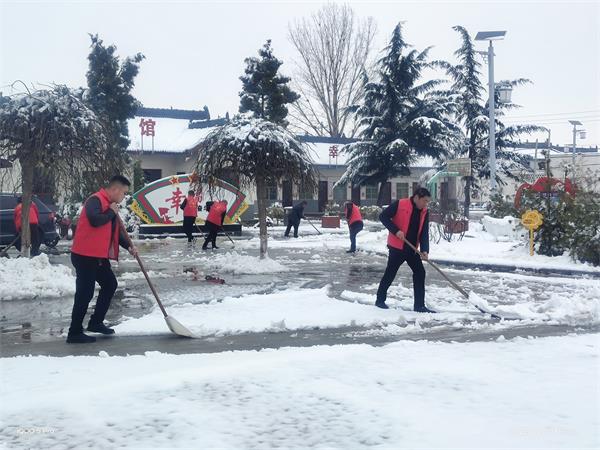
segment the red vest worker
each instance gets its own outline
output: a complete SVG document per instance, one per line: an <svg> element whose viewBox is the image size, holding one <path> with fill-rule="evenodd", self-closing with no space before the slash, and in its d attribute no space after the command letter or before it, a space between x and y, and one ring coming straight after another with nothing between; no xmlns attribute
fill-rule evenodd
<svg viewBox="0 0 600 450"><path fill-rule="evenodd" d="M356 237L359 232L363 229L363 223L362 216L360 212L359 207L350 201L345 204L346 214L346 218L349 227L350 235L351 246L347 253L355 253L356 249Z"/></svg>
<svg viewBox="0 0 600 450"><path fill-rule="evenodd" d="M389 231L387 243L389 251L387 266L377 292L376 306L388 310L386 303L387 291L394 280L400 266L405 260L413 272L414 306L414 312L435 312L425 307L425 271L422 261L428 259L429 245L429 224L427 208L431 196L428 190L424 188L418 188L411 198L401 199L396 201L381 213L380 219ZM419 253L415 253L409 246L404 244L405 239L419 249Z"/></svg>
<svg viewBox="0 0 600 450"><path fill-rule="evenodd" d="M118 210L118 203L122 202L131 183L125 177L119 175L112 177L107 187L90 196L85 202L77 225L71 250L71 260L76 272L76 289L71 321L66 343L93 343L97 338L84 334L82 325L89 303L93 297L96 281L101 286L96 303L95 310L88 323L87 331L109 334L114 334L114 330L106 326L103 322L117 287L117 281L110 264L110 259L118 260L120 245L128 250L134 256L137 251L135 247L130 247L125 237L121 235L117 218Z"/></svg>

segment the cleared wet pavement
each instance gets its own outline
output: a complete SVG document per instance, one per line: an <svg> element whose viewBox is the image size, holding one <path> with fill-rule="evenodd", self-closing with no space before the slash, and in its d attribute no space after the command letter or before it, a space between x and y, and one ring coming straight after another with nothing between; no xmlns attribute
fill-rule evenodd
<svg viewBox="0 0 600 450"><path fill-rule="evenodd" d="M86 349L64 345L64 334L69 324L73 297L14 300L2 302L0 348L2 356L22 354L94 354L103 349L112 354L131 354L154 350L180 353L302 345L353 343L359 342L374 343L400 339L462 340L461 336L471 339L490 339L509 332L504 330L476 332L445 324L415 333L390 334L374 329L360 328L271 333L257 333L220 337L211 337L187 342L170 336L116 337L109 340L103 339ZM166 307L177 301L179 291L186 294L186 302L205 303L250 293L269 293L294 287L317 288L329 285L329 296L343 300L344 291L357 292L372 296L385 268L386 258L383 254L360 252L350 257L343 249L322 247L273 248L268 252L272 258L289 266L290 272L256 275L207 272L195 258L207 255L197 248L189 248L184 241L171 239L140 242L140 251L148 270L158 275L153 280L160 295L167 297ZM492 286L500 286L505 295L497 300L501 304L513 304L526 295L542 303L558 291L565 296L576 295L582 286L543 276L505 275L492 272L446 268L450 275L465 288L483 294ZM137 318L147 314L155 308L155 303L135 261L129 258L120 262L115 271L122 280L107 316L107 323L117 324L126 317ZM540 324L526 326L526 331L515 327L510 332L536 336L577 332L599 331L595 325L577 324L556 326ZM435 271L427 270L428 299L434 300L439 295L459 297ZM227 284L220 285L194 279L183 270L194 266L203 274L217 275L225 279ZM409 267L402 267L395 283L411 289L412 279ZM68 252L50 256L52 262L70 265ZM256 249L244 249L244 238L236 241L240 252L256 255ZM473 312L473 321L486 320L464 301L464 310ZM231 245L224 240L220 253L231 251ZM552 280L555 289L548 290L548 280ZM389 296L395 296L393 287Z"/></svg>

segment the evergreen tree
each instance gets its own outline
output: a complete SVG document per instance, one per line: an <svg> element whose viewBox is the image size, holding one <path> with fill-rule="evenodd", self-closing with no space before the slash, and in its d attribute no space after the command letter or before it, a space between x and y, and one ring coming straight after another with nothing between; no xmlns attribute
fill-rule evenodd
<svg viewBox="0 0 600 450"><path fill-rule="evenodd" d="M127 120L134 117L140 104L131 93L134 86L134 81L139 72L139 66L144 57L141 53L125 58L122 62L115 53L117 48L113 45L106 46L97 35L90 35L91 41L91 50L88 56L89 66L87 76L88 91L86 97L87 102L101 120L109 140L108 153L110 157L106 160L113 162L107 167L101 167L98 175L103 178L123 171L128 160L126 152L129 142ZM101 180L90 180L94 183Z"/></svg>
<svg viewBox="0 0 600 450"><path fill-rule="evenodd" d="M452 28L461 35L461 46L454 53L458 60L456 66L440 60L434 64L444 69L451 80L452 84L446 94L455 97L457 102L456 120L462 128L465 145L460 146L453 157L467 157L471 159L473 176L464 178L465 184L465 195L464 212L468 216L472 188L478 189L477 179L489 178L490 170L488 165L489 157L489 118L488 97L485 86L482 82L481 64L478 60L477 52L467 30L459 25ZM535 125L521 125L505 126L499 119L504 115L504 111L520 107L512 103L501 103L497 92L495 92L496 118L496 128L495 141L497 165L497 174L511 177L515 168L523 168L527 166L527 159L507 149L516 146L518 138L525 134L543 130L543 128ZM529 83L531 80L521 79L499 82L514 87Z"/></svg>
<svg viewBox="0 0 600 450"><path fill-rule="evenodd" d="M244 87L240 93L240 113L251 112L255 118L261 118L287 127L286 117L288 112L286 105L295 101L300 97L288 85L291 78L278 74L279 69L283 62L274 56L271 46L271 40L267 40L266 44L259 50L259 58L255 57L246 58L245 75L240 77Z"/></svg>
<svg viewBox="0 0 600 450"><path fill-rule="evenodd" d="M45 89L32 91L25 87L26 91L10 96L0 96L0 160L18 161L20 167L21 187L23 195L22 226L23 255L29 256L31 244L29 222L29 207L31 203L35 177L37 172L45 168L51 168L54 187L68 193L87 178L90 171L99 166L105 166L108 162L106 149L107 145L107 136L94 111L84 102L82 89L73 90L61 85Z"/></svg>
<svg viewBox="0 0 600 450"><path fill-rule="evenodd" d="M377 63L375 80L366 82L364 102L354 108L360 127L360 141L345 146L344 151L349 152L348 168L337 184L344 185L350 182L356 185L371 183L381 183L379 193L378 204L382 205L385 183L392 177L410 174L410 165L420 156L440 157L459 144L460 130L449 118L455 107L453 98L438 94L434 89L443 81L439 80L420 82L423 71L433 65L428 60L429 47L421 52L416 50L403 40L401 25L395 27L390 43L384 50L384 55Z"/></svg>

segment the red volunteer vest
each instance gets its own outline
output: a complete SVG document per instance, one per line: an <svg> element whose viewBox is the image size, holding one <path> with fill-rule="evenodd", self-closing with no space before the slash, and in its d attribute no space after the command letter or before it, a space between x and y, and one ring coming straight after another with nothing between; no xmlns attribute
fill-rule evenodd
<svg viewBox="0 0 600 450"><path fill-rule="evenodd" d="M183 212L185 217L197 217L198 211L198 198L194 196L187 196L186 201L186 205Z"/></svg>
<svg viewBox="0 0 600 450"><path fill-rule="evenodd" d="M359 206L357 206L353 204L352 207L350 218L348 222L349 226L356 222L361 221L362 221L362 216L358 207Z"/></svg>
<svg viewBox="0 0 600 450"><path fill-rule="evenodd" d="M119 234L117 221L111 221L98 227L93 227L88 220L84 202L84 205L77 225L72 247L71 252L80 255L85 256L118 260L119 248ZM102 214L108 210L111 203L105 190L101 189L90 197L95 196L100 200Z"/></svg>
<svg viewBox="0 0 600 450"><path fill-rule="evenodd" d="M14 214L14 220L16 231L20 233L22 222L22 203L20 203L15 207ZM29 221L30 225L37 225L39 222L37 205L32 202L30 206L29 217Z"/></svg>
<svg viewBox="0 0 600 450"><path fill-rule="evenodd" d="M392 221L404 234L406 236L408 229L413 208L412 203L410 198L409 198L399 200L398 208L396 213L392 220ZM404 241L400 239L393 234L389 233L387 242L389 246L399 249L403 249L404 245ZM427 208L422 208L420 215L420 219L417 237L417 243L416 247L419 248L420 237L427 212Z"/></svg>
<svg viewBox="0 0 600 450"><path fill-rule="evenodd" d="M227 211L224 202L215 202L210 208L209 213L207 217L207 221L219 226L223 225L221 219L223 212Z"/></svg>

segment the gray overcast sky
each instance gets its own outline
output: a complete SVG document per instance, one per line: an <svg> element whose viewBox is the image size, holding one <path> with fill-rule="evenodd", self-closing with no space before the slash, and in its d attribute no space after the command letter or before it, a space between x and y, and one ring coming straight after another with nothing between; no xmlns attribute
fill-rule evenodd
<svg viewBox="0 0 600 450"><path fill-rule="evenodd" d="M199 109L207 104L213 117L236 112L244 57L254 55L267 39L272 39L276 56L284 61L283 71L290 73L295 52L287 38L288 23L318 9L323 2L82 2L12 2L0 0L0 88L5 94L10 92L6 85L17 79L30 83L63 83L74 87L85 85L89 39L86 33L98 33L105 43L115 43L121 56L142 52L146 55L136 82L135 95L145 106ZM580 119L588 132L587 139L577 143L583 145L600 145L600 1L578 2L416 2L385 2L349 2L359 16L372 16L378 25L377 50L385 45L397 21L405 21L405 39L419 49L433 44L432 58L453 60L453 52L459 44L459 35L450 28L454 25L463 25L474 35L479 30L508 30L506 40L496 43L496 80L521 77L531 78L534 84L513 91L513 100L524 107L509 116L551 127L553 142L561 145L572 141L568 118Z"/></svg>

